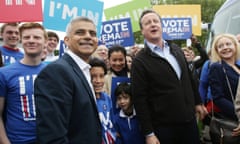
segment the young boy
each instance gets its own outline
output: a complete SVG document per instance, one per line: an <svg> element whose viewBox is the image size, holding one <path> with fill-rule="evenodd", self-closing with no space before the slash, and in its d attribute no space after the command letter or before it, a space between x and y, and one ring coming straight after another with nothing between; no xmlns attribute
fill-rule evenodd
<svg viewBox="0 0 240 144"><path fill-rule="evenodd" d="M111 101L110 96L107 95L107 93L103 92L104 81L104 77L107 72L107 67L104 61L97 58L92 58L89 62L89 63L91 66L90 72L91 76L91 80L95 94L97 106L99 113L100 120L102 125L102 132L103 140L102 144L114 144L116 139L116 132L114 128L112 120L113 120L112 106L112 102Z"/></svg>
<svg viewBox="0 0 240 144"><path fill-rule="evenodd" d="M115 124L116 129L120 136L117 139L118 142L124 144L143 144L146 142L145 141L144 137L140 131L140 130L137 118L136 117L136 113L133 105L132 102L131 87L129 83L123 82L124 83L120 83L115 90L115 93L117 104L120 108L121 109L119 113L116 115Z"/></svg>

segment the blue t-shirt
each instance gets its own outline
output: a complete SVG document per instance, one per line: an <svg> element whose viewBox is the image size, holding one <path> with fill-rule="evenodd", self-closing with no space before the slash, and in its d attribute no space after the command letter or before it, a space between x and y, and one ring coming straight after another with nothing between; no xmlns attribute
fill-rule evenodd
<svg viewBox="0 0 240 144"><path fill-rule="evenodd" d="M0 50L2 53L2 58L4 66L6 66L16 62L17 61L21 60L23 57L24 56L23 52L22 52L19 50L11 50L11 49L4 46L0 46Z"/></svg>
<svg viewBox="0 0 240 144"><path fill-rule="evenodd" d="M36 138L36 115L34 97L34 81L40 71L44 68L45 64L42 63L36 66L31 66L25 65L19 62L17 62L5 67L0 68L0 96L5 97L5 107L4 111L5 117L5 127L7 135L12 144L26 144L31 142L35 142Z"/></svg>
<svg viewBox="0 0 240 144"><path fill-rule="evenodd" d="M104 143L102 144L111 144L115 143L116 137L116 131L113 124L113 119L114 117L112 109L112 102L110 98L106 93L102 92L101 94L100 92L100 98L96 99L97 103L97 106L101 123L102 125L102 134Z"/></svg>

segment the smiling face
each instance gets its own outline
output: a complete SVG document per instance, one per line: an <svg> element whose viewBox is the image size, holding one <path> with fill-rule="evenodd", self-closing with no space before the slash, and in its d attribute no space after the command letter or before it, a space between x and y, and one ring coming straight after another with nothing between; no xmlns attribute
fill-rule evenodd
<svg viewBox="0 0 240 144"><path fill-rule="evenodd" d="M1 35L3 39L4 45L9 47L10 48L16 48L17 45L19 41L20 37L18 26L15 26L7 25L4 29L2 33L1 34Z"/></svg>
<svg viewBox="0 0 240 144"><path fill-rule="evenodd" d="M99 45L101 46L97 46L99 47L97 48L95 53L101 58L104 60L106 60L108 56L108 48L104 45Z"/></svg>
<svg viewBox="0 0 240 144"><path fill-rule="evenodd" d="M219 55L221 59L226 60L230 59L235 58L236 52L236 48L232 40L226 37L223 37L219 39L216 45L216 50Z"/></svg>
<svg viewBox="0 0 240 144"><path fill-rule="evenodd" d="M93 87L96 94L97 97L99 93L102 92L104 84L104 77L105 75L103 67L97 66L93 66L90 70L92 85L93 83Z"/></svg>
<svg viewBox="0 0 240 144"><path fill-rule="evenodd" d="M154 44L159 43L157 42L161 41L162 37L162 27L161 23L160 18L156 13L148 13L144 15L141 19L141 23L142 27L141 32L146 40Z"/></svg>
<svg viewBox="0 0 240 144"><path fill-rule="evenodd" d="M98 41L97 38L96 32L96 28L94 24L88 21L79 20L72 23L70 27L71 27L67 34L67 35L64 39L64 41L70 50L81 58L85 61L89 61L88 60L92 53L96 50Z"/></svg>
<svg viewBox="0 0 240 144"><path fill-rule="evenodd" d="M132 108L130 96L127 94L123 93L121 94L118 96L117 95L117 99L116 102L117 100L117 105L125 112L131 111L129 110Z"/></svg>
<svg viewBox="0 0 240 144"><path fill-rule="evenodd" d="M126 64L126 59L124 54L120 51L116 51L112 52L109 58L109 62L110 66L114 71L118 72L122 70L124 70L122 69L126 66L125 62Z"/></svg>
<svg viewBox="0 0 240 144"><path fill-rule="evenodd" d="M24 49L26 55L34 57L36 56L40 56L41 55L43 50L46 45L46 40L44 36L44 31L42 29L38 28L34 28L30 29L27 29L22 31L21 37L22 45Z"/></svg>
<svg viewBox="0 0 240 144"><path fill-rule="evenodd" d="M54 51L56 48L58 44L58 39L55 37L48 37L47 44L47 49L48 53L50 53L54 52Z"/></svg>

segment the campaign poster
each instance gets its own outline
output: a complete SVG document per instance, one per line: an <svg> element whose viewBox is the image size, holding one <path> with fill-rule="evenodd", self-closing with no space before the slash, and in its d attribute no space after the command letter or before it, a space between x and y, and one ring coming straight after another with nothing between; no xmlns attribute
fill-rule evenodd
<svg viewBox="0 0 240 144"><path fill-rule="evenodd" d="M101 27L103 8L103 2L101 2L97 0L56 0L45 0L44 5L44 19L43 24L45 28L64 32L66 31L66 27L70 20L78 16L84 16L89 18L94 21L94 22L97 27L97 32L99 37Z"/></svg>
<svg viewBox="0 0 240 144"><path fill-rule="evenodd" d="M185 17L191 18L192 22L192 31L194 35L201 36L201 5L196 5L193 4L189 5L153 5L153 10L154 10L158 13L159 13L162 18L187 18Z"/></svg>
<svg viewBox="0 0 240 144"><path fill-rule="evenodd" d="M101 43L105 44L108 48L112 46L113 45L120 45L125 47L134 45L134 36L132 30L131 19L129 18L121 18L123 19L113 20L102 22L101 32L99 40Z"/></svg>
<svg viewBox="0 0 240 144"><path fill-rule="evenodd" d="M0 0L0 11L1 9L0 16L0 22L4 22L2 23L9 22L30 22L39 21L39 22L43 20L42 5L42 1L40 0Z"/></svg>
<svg viewBox="0 0 240 144"><path fill-rule="evenodd" d="M132 25L133 31L134 32L138 31L140 30L139 23L139 18L142 12L147 9L151 9L151 4L149 0L140 0L142 1L136 0L132 0L132 1L112 7L105 9L104 8L104 13L107 21L108 20L113 20L123 18L127 18L127 17L131 18Z"/></svg>
<svg viewBox="0 0 240 144"><path fill-rule="evenodd" d="M176 40L187 39L191 37L192 33L192 25L191 18L162 18L162 23L163 39L168 40Z"/></svg>
<svg viewBox="0 0 240 144"><path fill-rule="evenodd" d="M67 48L67 47L63 40L60 40L59 49L59 58L61 58L64 54Z"/></svg>

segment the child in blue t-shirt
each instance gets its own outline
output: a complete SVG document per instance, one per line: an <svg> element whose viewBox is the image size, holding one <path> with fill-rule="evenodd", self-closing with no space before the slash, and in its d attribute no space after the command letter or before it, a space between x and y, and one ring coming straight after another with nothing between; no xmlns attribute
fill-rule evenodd
<svg viewBox="0 0 240 144"><path fill-rule="evenodd" d="M93 58L91 59L90 59L89 63L91 66L90 72L91 76L91 80L95 94L97 107L98 108L99 116L102 126L102 133L103 139L102 144L115 144L116 138L116 131L113 124L113 120L112 103L110 96L107 95L107 93L103 92L104 81L104 77L107 72L107 68L105 62L97 58Z"/></svg>
<svg viewBox="0 0 240 144"><path fill-rule="evenodd" d="M120 107L120 112L116 115L115 120L115 126L117 131L119 135L119 137L117 137L117 142L123 144L143 144L145 143L145 139L143 135L140 131L139 125L138 121L136 117L136 113L133 105L132 102L131 87L129 83L123 82L124 83L120 83L115 90L116 101L118 106Z"/></svg>

